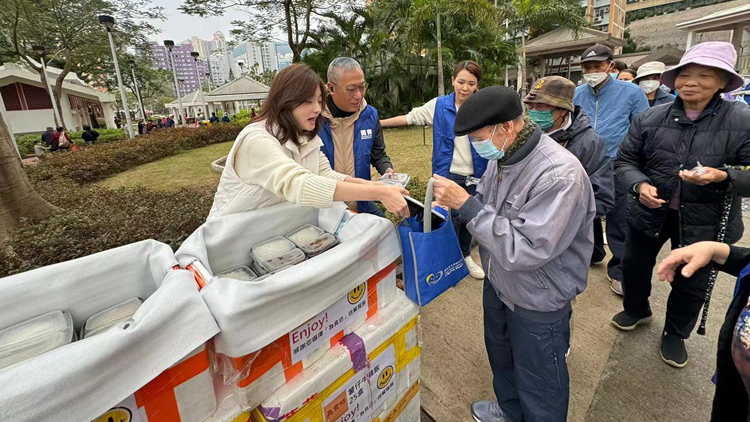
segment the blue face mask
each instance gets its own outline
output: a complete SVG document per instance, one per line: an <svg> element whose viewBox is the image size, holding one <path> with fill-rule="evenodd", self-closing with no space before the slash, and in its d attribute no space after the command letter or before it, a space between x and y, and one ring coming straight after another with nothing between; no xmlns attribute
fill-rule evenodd
<svg viewBox="0 0 750 422"><path fill-rule="evenodd" d="M552 110L543 111L537 110L529 110L529 116L543 131L547 132L554 127L554 118Z"/></svg>
<svg viewBox="0 0 750 422"><path fill-rule="evenodd" d="M610 73L611 78L614 79L618 79L619 73Z"/></svg>
<svg viewBox="0 0 750 422"><path fill-rule="evenodd" d="M507 143L509 139L509 135L507 136L503 145L502 149L498 149L494 144L492 140L496 131L497 125L495 125L492 134L490 138L482 141L472 141L472 145L478 154L483 158L489 160L498 160L504 158L505 154L504 150Z"/></svg>

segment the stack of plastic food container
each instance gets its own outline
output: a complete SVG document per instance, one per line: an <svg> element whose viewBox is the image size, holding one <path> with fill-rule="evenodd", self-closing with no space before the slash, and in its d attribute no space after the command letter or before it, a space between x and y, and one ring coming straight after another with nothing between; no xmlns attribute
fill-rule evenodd
<svg viewBox="0 0 750 422"><path fill-rule="evenodd" d="M306 257L303 251L296 247L294 243L282 236L278 236L257 245L252 248L251 253L253 260L253 267L258 274L265 274L278 272L304 261Z"/></svg>
<svg viewBox="0 0 750 422"><path fill-rule="evenodd" d="M130 319L135 313L143 302L138 298L132 298L99 312L88 318L81 331L81 339L91 337L100 333L120 322Z"/></svg>
<svg viewBox="0 0 750 422"><path fill-rule="evenodd" d="M392 174L386 174L381 177L380 182L381 182L387 185L400 186L406 188L410 180L410 176L405 173L394 173Z"/></svg>
<svg viewBox="0 0 750 422"><path fill-rule="evenodd" d="M0 370L28 359L38 356L44 353L66 345L76 340L75 332L71 316L68 312L56 310L7 328L0 332Z"/></svg>
<svg viewBox="0 0 750 422"><path fill-rule="evenodd" d="M252 269L245 265L237 267L221 272L217 274L218 277L222 277L234 279L242 281L252 281L258 279L258 276Z"/></svg>
<svg viewBox="0 0 750 422"><path fill-rule="evenodd" d="M336 245L338 241L334 235L326 232L319 227L308 224L299 228L285 237L291 241L309 257L313 257L326 251Z"/></svg>

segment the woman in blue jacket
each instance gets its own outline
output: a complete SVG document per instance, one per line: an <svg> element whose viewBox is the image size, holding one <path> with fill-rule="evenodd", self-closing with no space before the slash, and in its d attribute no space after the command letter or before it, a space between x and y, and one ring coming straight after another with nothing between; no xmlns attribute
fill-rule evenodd
<svg viewBox="0 0 750 422"><path fill-rule="evenodd" d="M474 61L462 61L455 66L451 82L455 90L451 94L435 98L420 107L416 107L408 114L379 121L382 127L398 127L410 125L431 125L433 129L432 173L448 178L463 186L470 195L474 195L476 188L476 179L481 178L487 166L487 160L480 157L471 145L468 136L455 136L453 130L457 111L466 100L477 91L481 76L481 67ZM464 224L460 224L454 215L453 222L467 266L472 277L484 280L484 270L470 257L472 237Z"/></svg>

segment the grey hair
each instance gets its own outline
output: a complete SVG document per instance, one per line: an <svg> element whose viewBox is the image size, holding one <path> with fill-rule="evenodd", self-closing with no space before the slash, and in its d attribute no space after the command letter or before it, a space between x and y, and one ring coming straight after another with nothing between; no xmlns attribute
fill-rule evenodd
<svg viewBox="0 0 750 422"><path fill-rule="evenodd" d="M355 59L348 57L336 57L330 64L327 71L327 78L329 82L337 83L342 70L343 71L354 70L358 69L361 70L361 66Z"/></svg>

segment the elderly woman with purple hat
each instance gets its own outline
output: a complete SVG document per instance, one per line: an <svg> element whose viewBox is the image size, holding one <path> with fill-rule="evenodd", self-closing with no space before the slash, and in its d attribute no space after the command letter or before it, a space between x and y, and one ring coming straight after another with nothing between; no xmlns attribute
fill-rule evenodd
<svg viewBox="0 0 750 422"><path fill-rule="evenodd" d="M612 322L619 329L628 331L649 320L652 314L649 303L653 267L662 245L669 239L673 249L703 241L715 240L721 231L724 242L731 244L739 240L743 233L740 197L750 196L750 173L738 169L750 165L750 109L747 105L723 100L720 93L729 92L742 85L743 79L734 71L738 54L730 43L708 42L694 46L682 58L678 66L664 72L661 77L662 83L678 92L678 97L672 104L653 107L638 116L631 125L615 162L615 170L619 181L632 195L628 232L622 264L623 274L624 310L613 317ZM710 268L703 268L688 277L680 273L675 275L667 304L666 321L661 340L661 357L669 365L680 368L687 364L688 357L685 342L695 326L709 288Z"/></svg>

